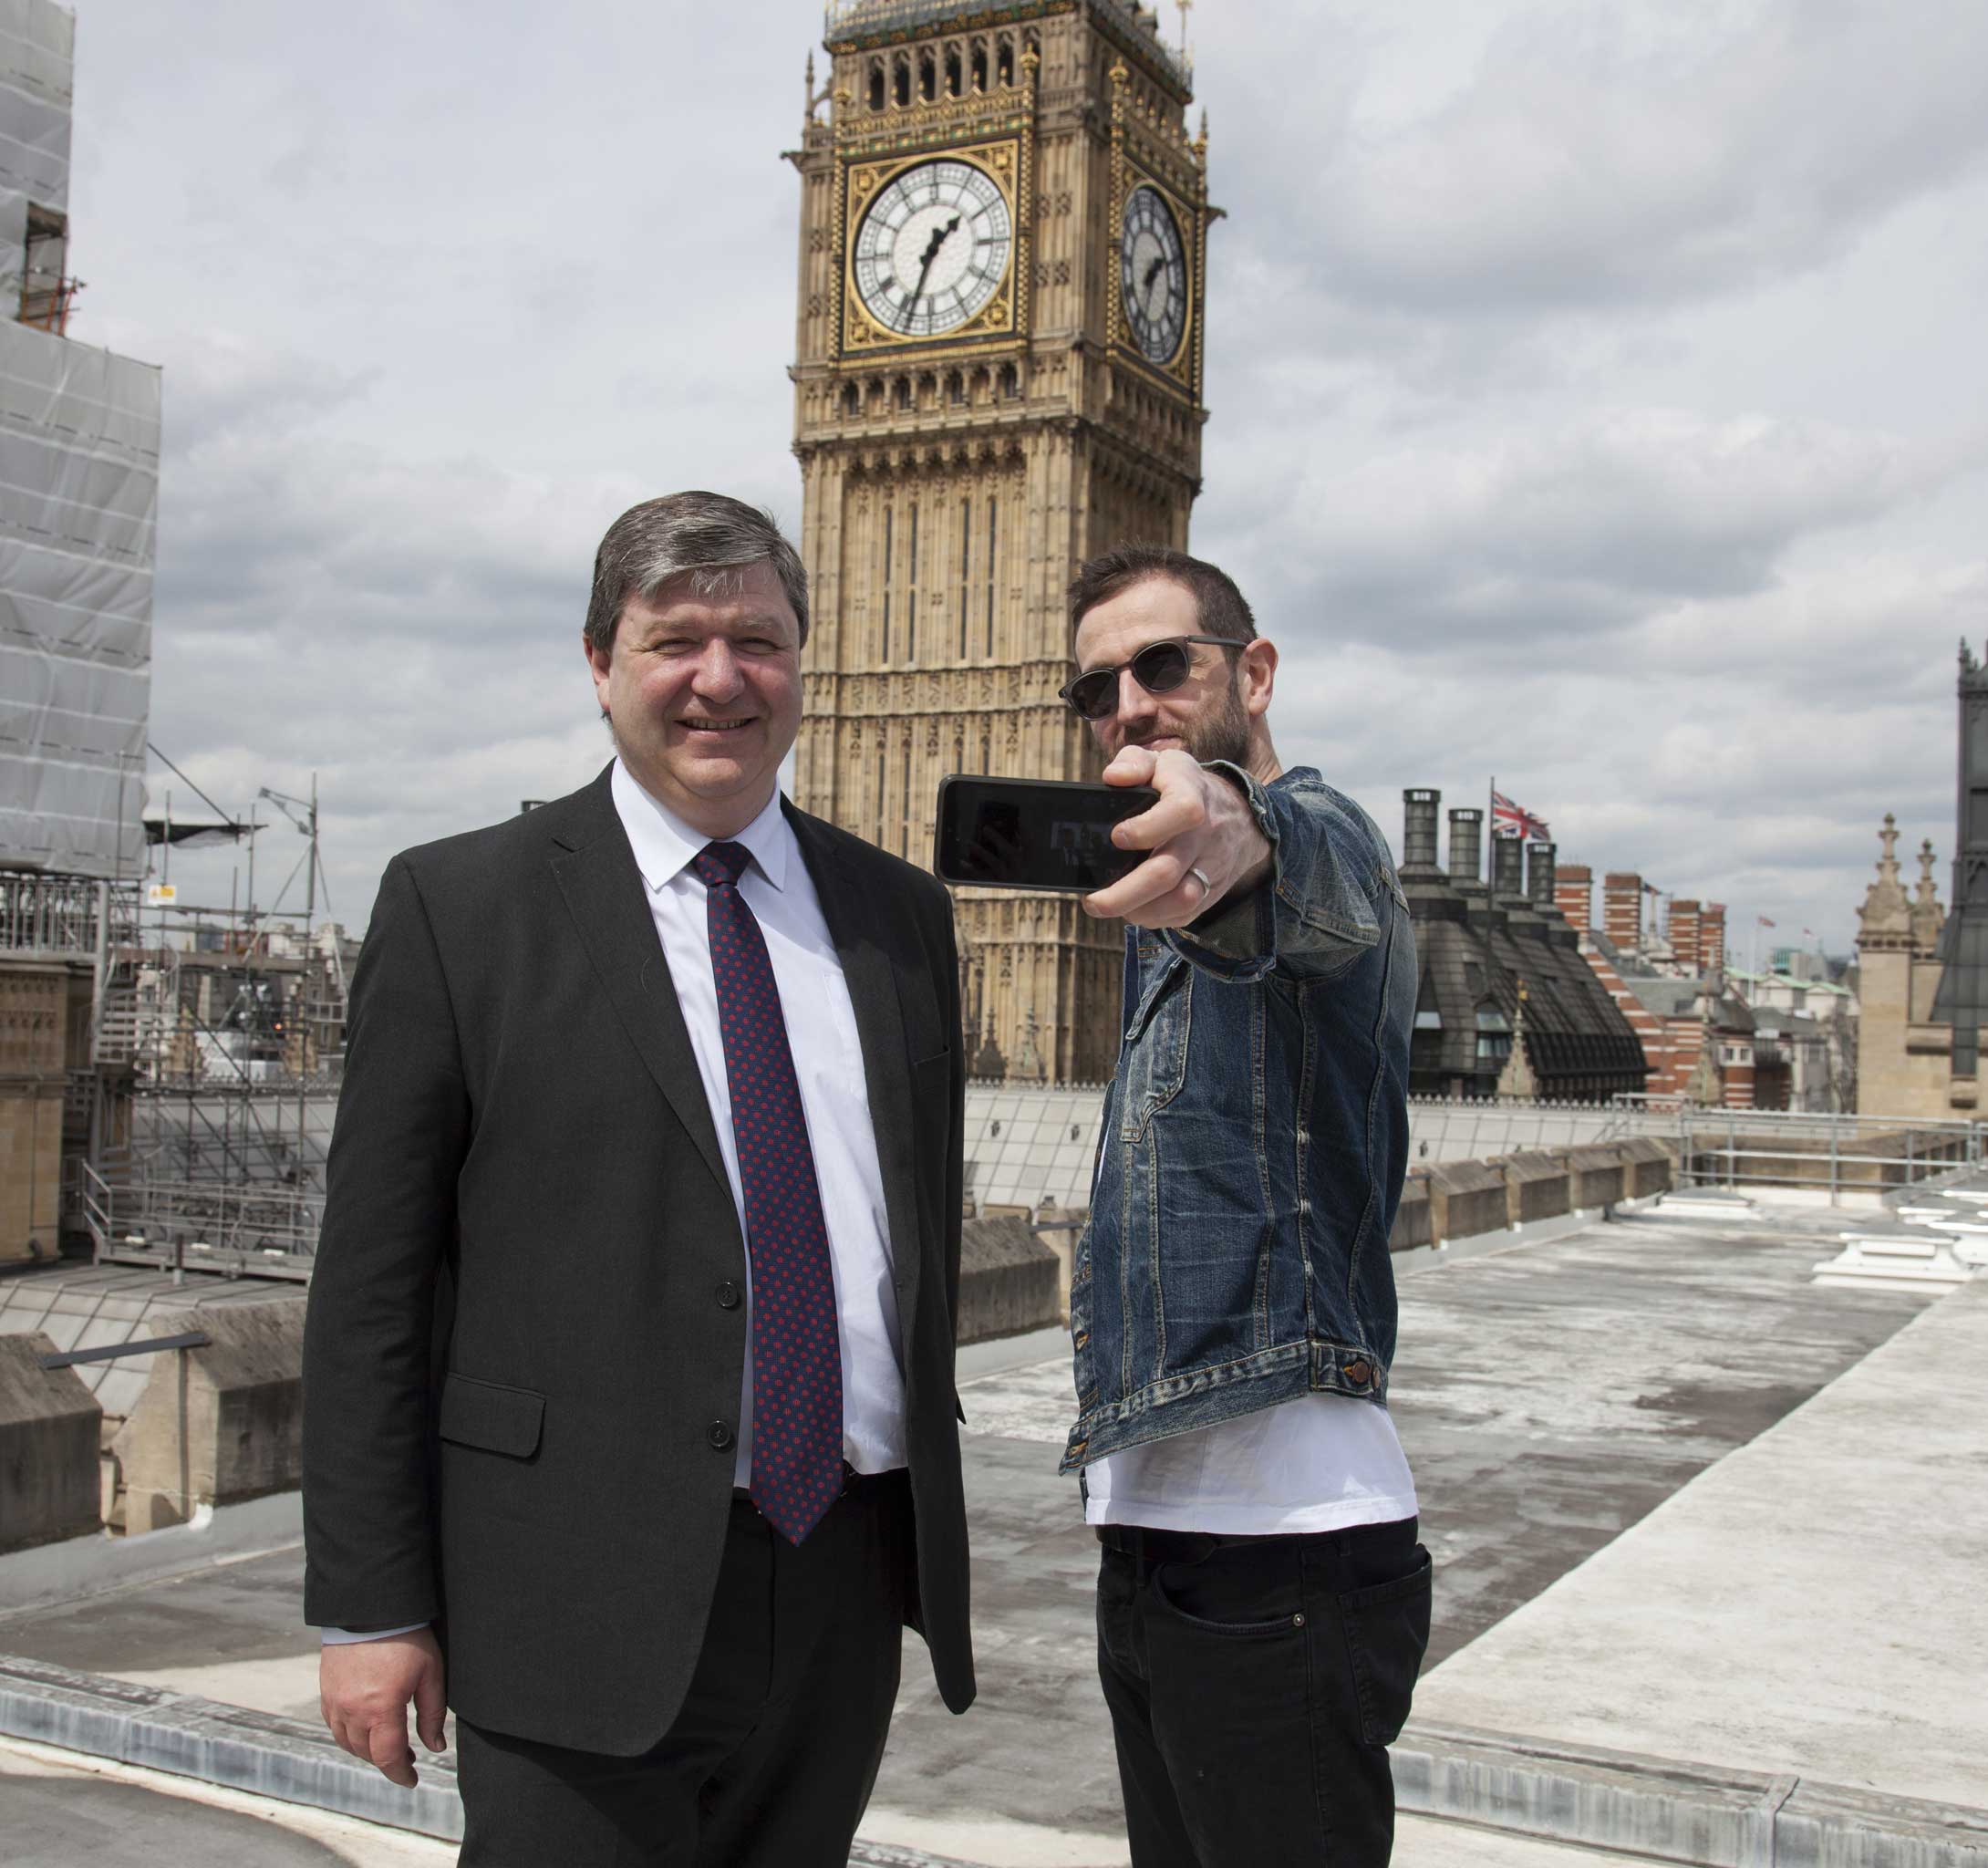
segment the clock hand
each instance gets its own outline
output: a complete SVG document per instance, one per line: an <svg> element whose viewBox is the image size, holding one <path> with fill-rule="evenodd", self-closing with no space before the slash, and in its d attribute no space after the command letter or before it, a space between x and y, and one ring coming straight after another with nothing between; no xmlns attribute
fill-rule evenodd
<svg viewBox="0 0 1988 1868"><path fill-rule="evenodd" d="M1143 284L1143 292L1149 293L1155 280L1165 268L1166 261L1164 254L1155 258L1149 264Z"/></svg>
<svg viewBox="0 0 1988 1868"><path fill-rule="evenodd" d="M918 300L924 294L925 285L940 250L954 231L958 229L963 216L956 213L952 220L942 228L935 229L925 252L916 285L906 304L906 315L907 318L912 315Z"/></svg>

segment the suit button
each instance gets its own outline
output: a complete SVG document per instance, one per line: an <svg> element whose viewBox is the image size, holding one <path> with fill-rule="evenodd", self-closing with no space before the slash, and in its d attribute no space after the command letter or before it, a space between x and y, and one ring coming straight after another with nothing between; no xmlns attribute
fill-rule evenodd
<svg viewBox="0 0 1988 1868"><path fill-rule="evenodd" d="M720 1307L728 1311L739 1308L741 1302L741 1292L737 1283L729 1280L721 1282L717 1286L716 1292L717 1301Z"/></svg>
<svg viewBox="0 0 1988 1868"><path fill-rule="evenodd" d="M734 1437L732 1428L726 1421L719 1420L711 1423L707 1430L708 1440L714 1449L721 1451L730 1448L733 1443Z"/></svg>

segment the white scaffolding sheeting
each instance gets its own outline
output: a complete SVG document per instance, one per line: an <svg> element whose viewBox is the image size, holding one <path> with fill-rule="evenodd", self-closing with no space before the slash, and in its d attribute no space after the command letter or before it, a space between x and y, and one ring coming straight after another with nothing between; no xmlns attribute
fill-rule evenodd
<svg viewBox="0 0 1988 1868"><path fill-rule="evenodd" d="M0 321L0 863L97 877L134 876L141 866L160 415L160 376L157 368L16 324Z"/></svg>
<svg viewBox="0 0 1988 1868"><path fill-rule="evenodd" d="M28 204L66 213L69 167L74 28L74 16L50 0L0 0L0 316L11 317L21 290Z"/></svg>

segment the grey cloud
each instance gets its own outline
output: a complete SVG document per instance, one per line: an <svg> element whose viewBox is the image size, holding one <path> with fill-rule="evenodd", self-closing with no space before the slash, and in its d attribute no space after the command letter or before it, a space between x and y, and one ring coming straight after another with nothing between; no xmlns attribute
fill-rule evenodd
<svg viewBox="0 0 1988 1868"><path fill-rule="evenodd" d="M1897 0L1879 7L1813 0L1765 0L1716 12L1558 5L1515 9L1493 34L1467 85L1406 120L1372 129L1350 113L1329 117L1310 213L1277 221L1289 259L1332 295L1452 320L1609 305L1641 314L1652 305L1742 289L1764 278L1828 264L1900 203L1948 184L1988 153L1988 117L1980 105L1988 73L1988 13L1941 0ZM1322 59L1341 41L1332 13L1310 16L1310 39ZM1284 84L1289 66L1269 60L1244 80Z"/></svg>
<svg viewBox="0 0 1988 1868"><path fill-rule="evenodd" d="M1267 442L1251 462L1237 545L1249 561L1268 566L1273 607L1342 637L1386 641L1408 652L1447 652L1465 641L1513 641L1618 630L1679 599L1757 592L1795 541L1833 527L1875 519L1948 471L1891 438L1750 417L1713 422L1681 411L1628 410L1493 436L1419 440L1352 460L1313 456L1301 440Z"/></svg>

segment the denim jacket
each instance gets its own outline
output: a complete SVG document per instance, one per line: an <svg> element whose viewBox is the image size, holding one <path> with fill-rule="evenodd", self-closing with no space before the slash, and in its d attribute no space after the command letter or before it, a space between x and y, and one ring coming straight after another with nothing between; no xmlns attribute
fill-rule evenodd
<svg viewBox="0 0 1988 1868"><path fill-rule="evenodd" d="M1362 809L1308 768L1291 769L1266 787L1231 765L1211 768L1242 784L1274 856L1271 879L1186 930L1128 930L1122 1053L1107 1095L1090 1219L1077 1248L1070 1304L1079 1412L1061 1465L1066 1473L1106 1455L1322 1390L1382 1401L1396 1334L1396 1302L1388 1242L1406 1166L1409 1035L1417 981L1410 914L1383 838Z"/></svg>

